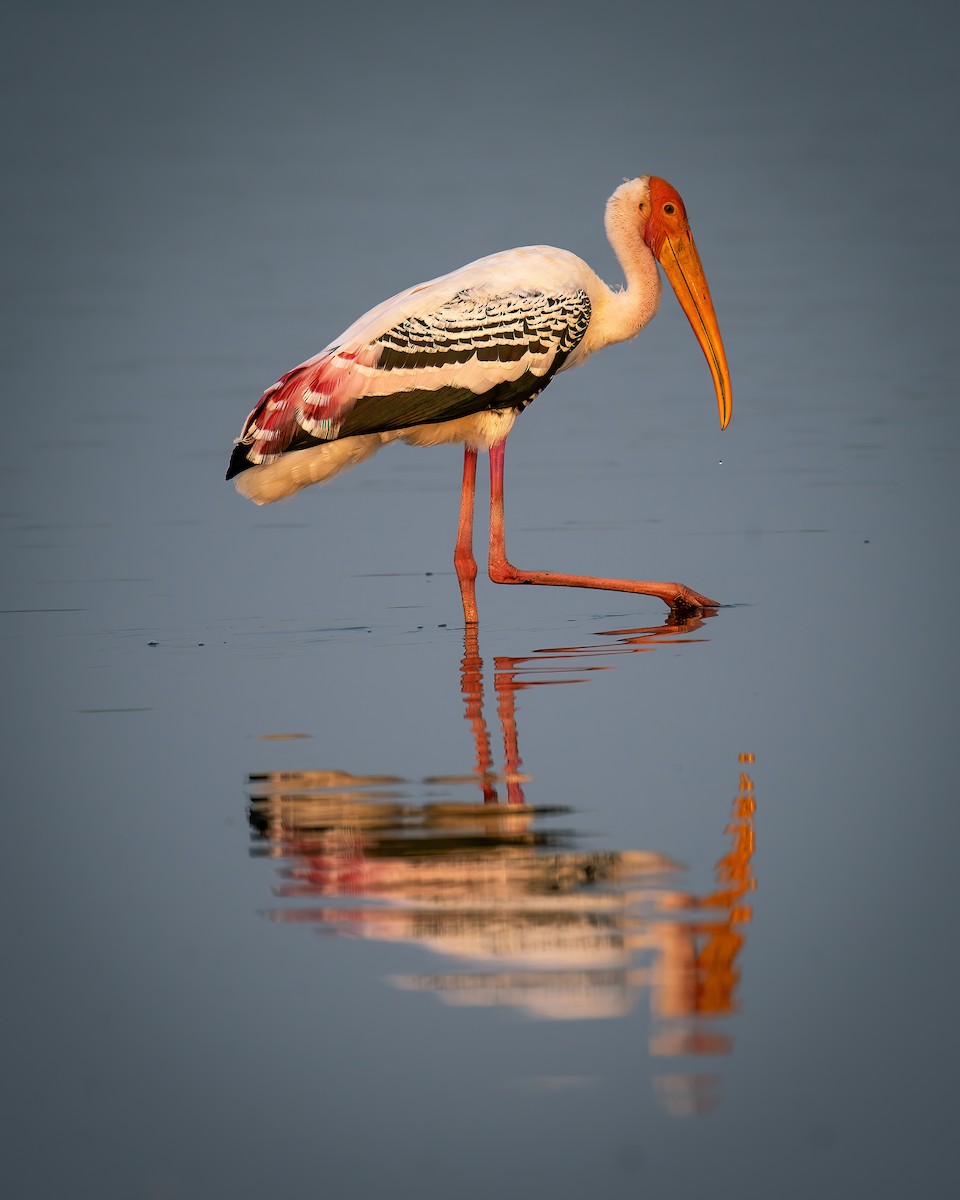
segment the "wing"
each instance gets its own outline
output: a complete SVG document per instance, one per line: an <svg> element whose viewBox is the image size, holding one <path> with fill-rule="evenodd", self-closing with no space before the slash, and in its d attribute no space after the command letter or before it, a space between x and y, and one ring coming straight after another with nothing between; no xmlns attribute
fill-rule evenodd
<svg viewBox="0 0 960 1200"><path fill-rule="evenodd" d="M586 290L571 283L551 287L519 286L506 290L486 281L457 289L456 282L466 282L462 272L398 296L352 326L343 339L284 376L265 393L249 417L234 451L227 479L252 465L268 462L287 451L341 438L452 420L486 410L525 406L550 380L584 336L592 308Z"/></svg>

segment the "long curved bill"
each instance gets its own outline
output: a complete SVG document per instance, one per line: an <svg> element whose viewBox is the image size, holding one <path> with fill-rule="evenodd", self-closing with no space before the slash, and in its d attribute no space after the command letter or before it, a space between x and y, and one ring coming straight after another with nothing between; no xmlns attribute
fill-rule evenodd
<svg viewBox="0 0 960 1200"><path fill-rule="evenodd" d="M731 416L732 397L729 370L714 308L706 278L692 234L687 226L681 233L664 235L657 257L692 327L707 360L715 386L721 430L727 427Z"/></svg>

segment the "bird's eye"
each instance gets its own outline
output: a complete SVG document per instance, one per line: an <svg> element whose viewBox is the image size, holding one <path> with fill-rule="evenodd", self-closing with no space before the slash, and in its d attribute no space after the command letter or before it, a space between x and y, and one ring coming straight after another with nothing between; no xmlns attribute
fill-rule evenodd
<svg viewBox="0 0 960 1200"><path fill-rule="evenodd" d="M671 203L666 203L663 207L663 211L668 214L673 214L675 210L675 206Z"/></svg>

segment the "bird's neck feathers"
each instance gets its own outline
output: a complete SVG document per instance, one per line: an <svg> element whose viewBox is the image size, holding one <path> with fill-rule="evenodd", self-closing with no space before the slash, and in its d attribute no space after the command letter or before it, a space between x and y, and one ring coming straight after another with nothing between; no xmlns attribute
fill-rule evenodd
<svg viewBox="0 0 960 1200"><path fill-rule="evenodd" d="M605 340L607 344L622 341L635 336L655 314L659 306L661 291L661 282L656 260L644 241L639 206L642 199L648 204L649 192L646 179L637 179L624 184L611 196L606 208L605 223L607 235L625 275L626 289L619 291L611 291L604 316Z"/></svg>

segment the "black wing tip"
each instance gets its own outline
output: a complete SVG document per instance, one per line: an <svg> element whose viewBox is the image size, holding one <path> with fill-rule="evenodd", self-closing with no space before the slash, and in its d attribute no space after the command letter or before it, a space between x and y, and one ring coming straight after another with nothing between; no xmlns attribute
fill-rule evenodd
<svg viewBox="0 0 960 1200"><path fill-rule="evenodd" d="M228 481L255 465L247 457L247 451L249 447L240 441L234 447L225 477Z"/></svg>

